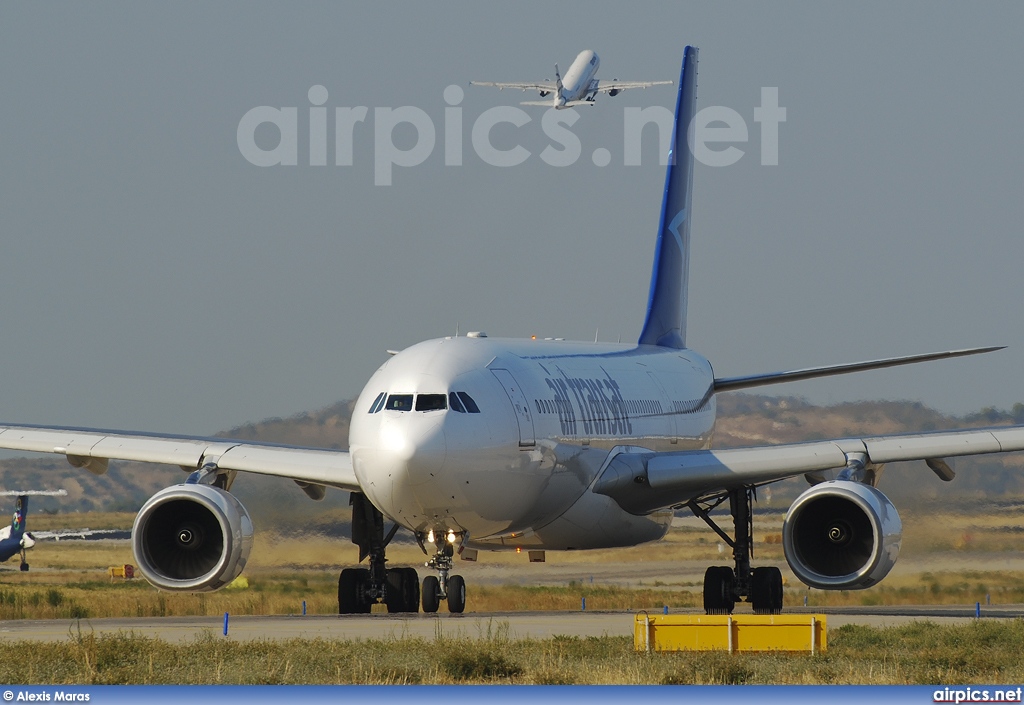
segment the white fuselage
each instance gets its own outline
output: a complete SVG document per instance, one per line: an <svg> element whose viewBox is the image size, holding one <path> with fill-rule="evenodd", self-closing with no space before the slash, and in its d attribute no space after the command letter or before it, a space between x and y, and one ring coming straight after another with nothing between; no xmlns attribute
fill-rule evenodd
<svg viewBox="0 0 1024 705"><path fill-rule="evenodd" d="M592 86L593 78L596 73L600 63L597 55L591 49L580 52L562 78L563 85L561 96L564 102L587 99L596 90Z"/></svg>
<svg viewBox="0 0 1024 705"><path fill-rule="evenodd" d="M710 447L716 417L712 370L707 360L690 350L616 344L457 337L422 342L391 357L371 378L354 406L349 442L355 474L366 495L387 516L417 533L455 531L469 546L568 549L630 545L663 537L671 520L669 510L641 517L627 513L608 497L589 491L614 447L637 446L653 450L683 450Z"/></svg>

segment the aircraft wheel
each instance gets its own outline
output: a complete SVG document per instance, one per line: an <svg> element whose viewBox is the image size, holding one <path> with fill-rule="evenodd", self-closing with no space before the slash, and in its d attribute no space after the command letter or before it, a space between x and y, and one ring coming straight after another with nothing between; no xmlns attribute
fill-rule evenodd
<svg viewBox="0 0 1024 705"><path fill-rule="evenodd" d="M351 614L358 613L357 604L357 596L356 592L358 580L358 569L342 569L339 579L338 592L339 614Z"/></svg>
<svg viewBox="0 0 1024 705"><path fill-rule="evenodd" d="M436 613L440 605L440 586L438 577L430 575L423 579L422 588L422 605L424 613Z"/></svg>
<svg viewBox="0 0 1024 705"><path fill-rule="evenodd" d="M447 601L450 613L458 614L464 612L466 601L466 587L464 579L458 575L454 575L449 577Z"/></svg>
<svg viewBox="0 0 1024 705"><path fill-rule="evenodd" d="M25 563L21 563L20 566L20 571L25 572L29 571L29 564Z"/></svg>
<svg viewBox="0 0 1024 705"><path fill-rule="evenodd" d="M756 614L771 614L771 587L770 583L771 577L768 572L769 568L754 568L751 573L750 596L753 612Z"/></svg>
<svg viewBox="0 0 1024 705"><path fill-rule="evenodd" d="M705 614L732 614L735 603L735 597L733 593L734 581L734 575L731 568L724 566L711 566L705 572L703 593Z"/></svg>
<svg viewBox="0 0 1024 705"><path fill-rule="evenodd" d="M355 569L357 573L356 598L356 613L371 614L372 600L367 597L366 593L366 589L370 581L370 571L366 568Z"/></svg>
<svg viewBox="0 0 1024 705"><path fill-rule="evenodd" d="M751 598L754 614L780 614L782 610L783 596L783 591L781 570L774 567L761 567L753 570L751 576Z"/></svg>
<svg viewBox="0 0 1024 705"><path fill-rule="evenodd" d="M415 569L409 568L395 568L387 570L387 605L389 613L400 613L417 612L419 608L419 582Z"/></svg>
<svg viewBox="0 0 1024 705"><path fill-rule="evenodd" d="M418 575L414 568L404 568L403 593L408 612L415 613L419 611L420 603L420 585Z"/></svg>
<svg viewBox="0 0 1024 705"><path fill-rule="evenodd" d="M403 569L400 568L386 569L386 603L388 613L406 612L406 607L404 597L403 584L405 576Z"/></svg>
<svg viewBox="0 0 1024 705"><path fill-rule="evenodd" d="M780 614L783 606L783 587L781 569L774 567L763 567L753 571L754 575L761 573L764 577L760 579L763 583L764 600L763 605L765 614ZM757 611L755 602L755 612Z"/></svg>

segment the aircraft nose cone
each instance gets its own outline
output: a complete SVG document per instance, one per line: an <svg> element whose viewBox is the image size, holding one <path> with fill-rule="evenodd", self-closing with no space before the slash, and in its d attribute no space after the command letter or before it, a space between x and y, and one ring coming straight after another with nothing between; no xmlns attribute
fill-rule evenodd
<svg viewBox="0 0 1024 705"><path fill-rule="evenodd" d="M409 423L395 424L399 427L387 429L390 442L388 452L392 472L403 473L411 484L416 484L430 482L432 476L439 472L444 463L446 448L444 441L444 432L439 421L435 420L418 419L414 416Z"/></svg>
<svg viewBox="0 0 1024 705"><path fill-rule="evenodd" d="M391 517L396 519L423 512L424 493L429 495L444 470L446 454L446 444L441 416L433 413L405 412L382 420L371 461L362 465L364 476L360 478L364 491L375 505Z"/></svg>

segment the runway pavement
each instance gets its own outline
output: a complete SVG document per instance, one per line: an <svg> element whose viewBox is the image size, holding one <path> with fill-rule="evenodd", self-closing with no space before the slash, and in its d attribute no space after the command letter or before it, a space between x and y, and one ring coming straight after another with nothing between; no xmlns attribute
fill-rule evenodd
<svg viewBox="0 0 1024 705"><path fill-rule="evenodd" d="M170 617L68 620L13 620L0 623L0 640L65 641L79 633L111 634L129 632L173 642L190 641L207 634L239 641L265 639L381 639L415 637L432 640L439 636L477 638L500 632L511 638L549 638L556 635L569 635L581 637L613 635L626 636L632 635L634 612L544 612L390 615L331 615L243 616L229 617L227 638L223 636L224 617ZM890 626L917 620L944 623L963 623L975 619L974 606L837 607L825 609L787 608L786 613L826 614L828 627L834 628L851 623L875 626ZM982 606L981 619L1008 619L1024 617L1024 605ZM674 610L672 614L699 613L694 610Z"/></svg>

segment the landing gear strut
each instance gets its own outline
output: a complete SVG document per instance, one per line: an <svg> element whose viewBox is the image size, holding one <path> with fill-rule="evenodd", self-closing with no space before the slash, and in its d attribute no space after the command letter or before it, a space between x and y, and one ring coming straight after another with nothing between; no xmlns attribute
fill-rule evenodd
<svg viewBox="0 0 1024 705"><path fill-rule="evenodd" d="M736 602L745 599L751 603L755 614L781 614L783 599L782 578L781 571L774 567L763 567L751 569L750 560L753 554L753 538L751 506L755 496L755 489L752 485L729 490L725 493L699 501L691 500L687 505L695 515L704 520L733 550L734 567L722 566L710 566L705 573L703 595L706 614L732 614ZM730 536L718 526L710 516L710 512L723 503L728 498L734 526L734 538Z"/></svg>
<svg viewBox="0 0 1024 705"><path fill-rule="evenodd" d="M423 580L422 593L422 601L423 611L427 613L437 613L442 599L446 599L449 612L457 614L464 612L466 601L466 581L459 575L449 575L452 568L454 549L454 536L447 537L440 535L434 541L436 554L425 565L437 571L439 576L428 576Z"/></svg>
<svg viewBox="0 0 1024 705"><path fill-rule="evenodd" d="M352 540L359 548L359 563L369 556L369 568L345 568L340 574L338 588L339 614L370 613L373 604L384 604L389 613L418 611L420 597L418 576L414 568L386 568L386 547L398 530L398 523L394 524L385 536L383 514L361 493L352 493L350 500L352 508Z"/></svg>

